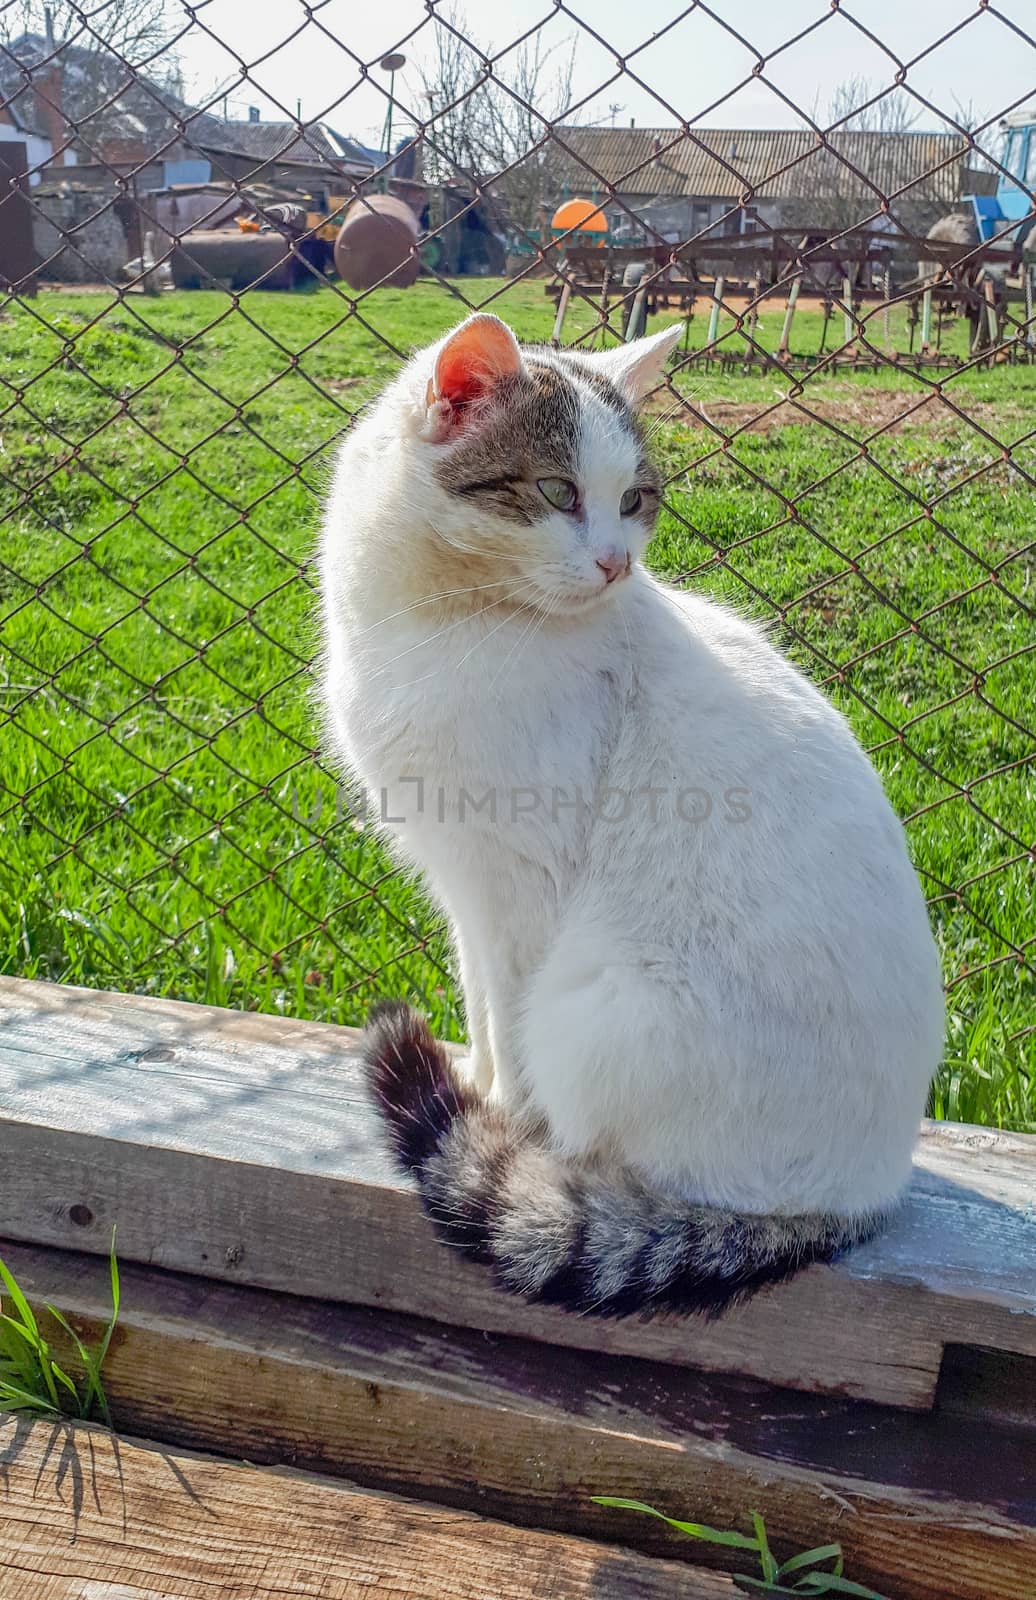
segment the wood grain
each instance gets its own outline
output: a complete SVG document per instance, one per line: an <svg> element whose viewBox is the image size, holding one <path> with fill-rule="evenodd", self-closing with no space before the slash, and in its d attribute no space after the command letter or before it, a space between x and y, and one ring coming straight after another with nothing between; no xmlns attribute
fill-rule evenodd
<svg viewBox="0 0 1036 1600"><path fill-rule="evenodd" d="M528 1532L485 1519L295 1473L264 1470L185 1454L117 1437L95 1427L0 1419L0 1457L4 1464L0 1509L0 1600L304 1600L357 1600L363 1596L394 1600L644 1600L734 1600L734 1586L717 1575L556 1534Z"/></svg>
<svg viewBox="0 0 1036 1600"><path fill-rule="evenodd" d="M434 1245L411 1190L392 1168L361 1088L352 1029L0 978L0 1104L4 1150L0 1231L22 1241L104 1252L117 1222L120 1256L229 1281L411 1312L446 1322L564 1345L758 1377L780 1385L922 1408L932 1405L945 1345L975 1345L1036 1357L1036 1138L931 1124L920 1142L910 1199L891 1232L830 1268L817 1268L711 1325L684 1318L599 1322L521 1305L493 1289L484 1271Z"/></svg>
<svg viewBox="0 0 1036 1600"><path fill-rule="evenodd" d="M918 1413L826 1397L777 1392L763 1384L646 1362L454 1329L416 1318L321 1303L131 1266L124 1269L124 1315L110 1354L105 1380L118 1427L181 1445L302 1467L523 1523L601 1538L617 1537L655 1553L688 1555L688 1545L650 1519L595 1507L590 1497L601 1493L643 1499L677 1515L724 1527L746 1527L750 1510L762 1511L779 1554L838 1540L852 1576L902 1600L1032 1600L1036 1557L1036 1416L1018 1411L1002 1429L972 1411ZM106 1267L94 1256L0 1245L37 1307L50 1299L86 1337L96 1336L107 1312Z"/></svg>

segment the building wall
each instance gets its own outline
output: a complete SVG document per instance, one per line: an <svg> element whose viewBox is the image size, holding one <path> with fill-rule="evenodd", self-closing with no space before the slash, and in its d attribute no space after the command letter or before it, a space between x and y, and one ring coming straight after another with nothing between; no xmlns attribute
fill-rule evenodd
<svg viewBox="0 0 1036 1600"><path fill-rule="evenodd" d="M29 180L30 186L34 187L40 183L40 172L31 170L51 160L52 146L49 140L34 134L21 131L9 123L0 121L0 141L25 143L27 150L27 167L30 173Z"/></svg>
<svg viewBox="0 0 1036 1600"><path fill-rule="evenodd" d="M723 232L751 230L751 218L742 225L737 199L689 196L663 200L648 195L628 194L621 196L626 208L612 203L605 208L612 231L623 233L635 228L631 211L667 241L688 239L711 227ZM880 229L882 220L873 218L877 202L863 195L853 199L792 197L753 201L749 210L763 225L794 229L812 227L837 231L854 223ZM937 200L904 196L892 205L895 223L922 239L933 222L953 207ZM963 202L956 209L969 209Z"/></svg>
<svg viewBox="0 0 1036 1600"><path fill-rule="evenodd" d="M738 231L740 223L736 199L720 199L691 196L660 200L648 195L624 195L623 200L628 210L617 204L605 207L611 229L625 231L636 227L630 212L641 218L663 238L671 241L688 239L712 226L723 232ZM761 202L754 205L753 210L767 223L775 221L778 207L774 203Z"/></svg>
<svg viewBox="0 0 1036 1600"><path fill-rule="evenodd" d="M104 190L70 190L64 193L52 191L34 194L33 242L41 262L40 277L51 281L80 282L114 280L131 253L124 228L114 208L114 195ZM74 228L74 250L65 243L63 234ZM92 216L103 205L99 216Z"/></svg>

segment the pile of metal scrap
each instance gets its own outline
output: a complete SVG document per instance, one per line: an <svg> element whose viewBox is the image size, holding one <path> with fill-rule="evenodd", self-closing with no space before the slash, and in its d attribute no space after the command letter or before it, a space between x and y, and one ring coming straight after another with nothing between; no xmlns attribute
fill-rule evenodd
<svg viewBox="0 0 1036 1600"><path fill-rule="evenodd" d="M327 267L334 246L310 231L321 220L307 209L312 197L261 186L242 189L226 183L175 184L142 197L140 204L142 230L151 242L137 260L127 263L123 276L133 277L148 271L147 254L168 266L170 284L175 287L198 288L217 284L234 290L250 287L291 288Z"/></svg>
<svg viewBox="0 0 1036 1600"><path fill-rule="evenodd" d="M481 275L505 270L505 252L495 207L483 197L478 203L461 188L401 180L387 193L373 190L361 197L314 186L313 190L206 180L172 184L140 194L136 202L136 228L130 248L137 252L120 271L123 279L151 289L157 286L289 289L337 273L354 287L370 288L383 283L399 287L413 282L420 272Z"/></svg>

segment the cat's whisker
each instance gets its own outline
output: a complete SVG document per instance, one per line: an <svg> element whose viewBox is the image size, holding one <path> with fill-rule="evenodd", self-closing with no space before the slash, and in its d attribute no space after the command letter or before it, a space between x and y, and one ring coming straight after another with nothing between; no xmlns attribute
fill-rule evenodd
<svg viewBox="0 0 1036 1600"><path fill-rule="evenodd" d="M656 416L644 434L644 444L648 445L663 425L672 420L685 410L693 409L692 402L696 400L700 390L693 393L679 398L674 406ZM700 402L704 405L709 402Z"/></svg>
<svg viewBox="0 0 1036 1600"><path fill-rule="evenodd" d="M505 561L517 565L521 563L522 558L517 556L510 556L496 550L488 552L475 546L466 545L446 534L432 523L427 524L435 535L451 548L460 553L480 557L485 557L490 554L493 561Z"/></svg>
<svg viewBox="0 0 1036 1600"><path fill-rule="evenodd" d="M512 618L510 611L502 620L485 635L477 640L458 662L453 665L451 670L456 671L490 638ZM419 684L427 682L438 677L449 663L442 662L432 670L413 679L393 686L399 691L407 690ZM483 611L487 612L509 601L515 601L519 609L524 609L528 603L520 600L521 588L485 607ZM421 642L426 644L459 625L459 622L470 622L471 618L463 618L451 624L429 639ZM533 586L529 584L520 587L532 590ZM378 670L383 671L393 663L387 663L386 667ZM378 674L372 674L372 678Z"/></svg>
<svg viewBox="0 0 1036 1600"><path fill-rule="evenodd" d="M560 597L560 591L550 591L534 612L531 622L509 653L495 675L489 686L490 692L494 688L508 664L513 658L512 673L520 656L534 637L539 633L549 620Z"/></svg>
<svg viewBox="0 0 1036 1600"><path fill-rule="evenodd" d="M488 583L442 591L422 598L380 619L357 632L356 639L362 639L388 622L395 620L425 606L444 600L502 587L511 581L511 577Z"/></svg>
<svg viewBox="0 0 1036 1600"><path fill-rule="evenodd" d="M505 625L511 620L510 614L508 614L469 648L456 664L454 670L458 670ZM522 587L534 591L534 586L529 583Z"/></svg>
<svg viewBox="0 0 1036 1600"><path fill-rule="evenodd" d="M384 676L395 664L409 655L430 645L458 627L472 622L472 618L465 614L448 623L444 627L414 643L398 653L386 662L380 664L371 674L372 679ZM483 607L483 612L488 612L512 600L516 600L524 588L531 588L531 584L525 584ZM462 661L467 659L466 655Z"/></svg>
<svg viewBox="0 0 1036 1600"><path fill-rule="evenodd" d="M625 609L621 594L616 597L620 618L622 622L626 637L629 654L629 659L632 666L634 659L634 653L632 639L626 618Z"/></svg>
<svg viewBox="0 0 1036 1600"><path fill-rule="evenodd" d="M488 692L492 691L502 676L509 662L517 656L525 642L547 619L555 597L553 594L548 594L545 598L541 599L533 611L529 623L513 644L494 674L488 686Z"/></svg>
<svg viewBox="0 0 1036 1600"><path fill-rule="evenodd" d="M644 435L644 443L647 444L662 425L676 416L683 410L689 408L692 402L697 401L706 387L706 382L704 381L685 394L678 395L675 405L668 410L657 415L646 429ZM709 403L703 400L702 405Z"/></svg>

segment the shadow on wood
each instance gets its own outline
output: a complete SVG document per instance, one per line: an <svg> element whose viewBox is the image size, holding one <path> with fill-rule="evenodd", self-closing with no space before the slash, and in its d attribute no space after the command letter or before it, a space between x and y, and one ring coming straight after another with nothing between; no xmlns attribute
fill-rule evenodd
<svg viewBox="0 0 1036 1600"><path fill-rule="evenodd" d="M117 1439L98 1428L37 1422L17 1425L18 1445L5 1469L0 1508L0 1600L27 1600L27 1576L40 1600L214 1600L270 1600L289 1595L320 1595L322 1600L353 1600L359 1593L406 1596L409 1600L641 1600L673 1600L693 1594L701 1600L734 1600L735 1586L722 1576L561 1535L516 1529L461 1511L449 1511L298 1473L271 1471L165 1450L153 1444ZM8 1430L0 1420L0 1449Z"/></svg>

